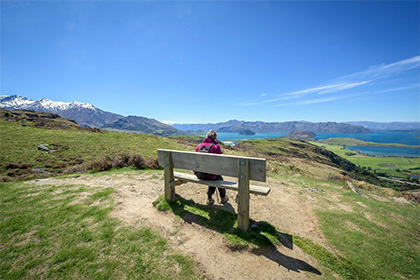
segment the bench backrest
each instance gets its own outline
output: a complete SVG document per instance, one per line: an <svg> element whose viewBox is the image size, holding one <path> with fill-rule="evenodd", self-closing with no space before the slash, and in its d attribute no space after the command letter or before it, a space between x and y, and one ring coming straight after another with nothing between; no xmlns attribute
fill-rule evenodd
<svg viewBox="0 0 420 280"><path fill-rule="evenodd" d="M266 182L266 160L261 158L244 157L225 155L212 154L208 153L187 152L183 151L158 149L158 159L161 166L165 166L165 156L171 158L172 162L172 167L182 169L191 170L213 174L224 175L238 178L239 170L239 166L243 160L247 160L249 163L249 179L255 181Z"/></svg>

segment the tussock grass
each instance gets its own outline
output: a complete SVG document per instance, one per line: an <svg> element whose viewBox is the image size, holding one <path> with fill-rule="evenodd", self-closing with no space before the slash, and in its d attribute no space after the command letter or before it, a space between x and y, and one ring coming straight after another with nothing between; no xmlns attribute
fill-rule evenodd
<svg viewBox="0 0 420 280"><path fill-rule="evenodd" d="M38 187L30 184L14 183L0 183L0 240L1 244L0 253L0 279L7 279L170 279L203 279L192 259L176 253L169 248L167 241L151 229L141 226L136 228L123 225L120 221L110 217L109 213L115 208L111 198L114 188L93 189L82 186L56 186Z"/></svg>

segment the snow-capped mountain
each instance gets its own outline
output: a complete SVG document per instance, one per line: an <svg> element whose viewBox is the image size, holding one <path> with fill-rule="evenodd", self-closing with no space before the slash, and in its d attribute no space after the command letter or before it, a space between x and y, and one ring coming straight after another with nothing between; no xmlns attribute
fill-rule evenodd
<svg viewBox="0 0 420 280"><path fill-rule="evenodd" d="M7 110L31 110L35 111L56 113L66 118L73 119L77 121L82 126L101 127L105 124L116 120L124 116L104 111L88 103L83 103L75 101L71 102L67 102L53 101L45 98L38 101L35 101L19 95L13 95L11 96L0 96L0 107L1 107Z"/></svg>
<svg viewBox="0 0 420 280"><path fill-rule="evenodd" d="M0 107L4 108L5 109L11 108L20 109L25 109L35 102L35 101L29 99L25 97L18 95L13 95L11 96L0 96Z"/></svg>
<svg viewBox="0 0 420 280"><path fill-rule="evenodd" d="M83 103L75 101L71 102L61 102L53 101L44 98L38 101L35 101L19 95L13 95L11 96L0 96L0 107L9 110L28 110L40 112L46 112L55 113L63 117L74 120L79 124L85 126L115 130L120 131L133 131L141 133L145 133L154 134L160 136L183 135L188 135L189 133L179 130L156 120L143 117L132 116L126 117L116 114L104 111L88 103Z"/></svg>
<svg viewBox="0 0 420 280"><path fill-rule="evenodd" d="M27 110L33 110L33 108L37 108L36 112L37 111L42 111L46 110L51 111L61 111L70 109L81 108L85 108L95 110L97 109L94 106L88 103L83 103L75 101L71 102L67 102L53 101L46 98L42 99L38 101L34 101L23 96L17 95L13 95L11 96L0 96L0 107L7 109L9 108Z"/></svg>

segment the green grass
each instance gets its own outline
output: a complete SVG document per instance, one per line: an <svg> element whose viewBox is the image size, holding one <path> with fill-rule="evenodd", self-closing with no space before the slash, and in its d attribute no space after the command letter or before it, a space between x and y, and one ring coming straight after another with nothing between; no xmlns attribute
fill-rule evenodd
<svg viewBox="0 0 420 280"><path fill-rule="evenodd" d="M192 259L178 254L170 249L166 240L150 229L140 225L136 227L126 226L116 219L110 217L109 213L115 208L111 196L114 191L112 188L90 189L83 186L54 186L40 187L29 184L17 183L0 183L0 243L0 279L148 279L203 279Z"/></svg>
<svg viewBox="0 0 420 280"><path fill-rule="evenodd" d="M363 275L370 279L399 279L403 278L414 279L420 278L420 238L419 233L420 219L420 208L418 204L410 204L391 201L378 201L374 199L362 197L354 193L344 185L340 188L327 182L305 181L305 186L316 187L323 189L325 193L313 194L317 199L318 209L315 211L321 225L321 229L328 240L339 252L357 273L352 275L359 275L358 279L364 279ZM332 202L331 195L336 198ZM344 206L348 210L344 210L340 206Z"/></svg>
<svg viewBox="0 0 420 280"><path fill-rule="evenodd" d="M357 195L344 183L285 175L278 175L274 177L298 189L301 199L315 205L315 213L320 224L320 228L330 245L336 249L336 254L332 255L323 248L309 240L302 239L298 236L293 236L293 242L305 251L313 256L322 264L347 279L420 279L420 205L416 203L410 204L393 201L392 197L381 195L363 190L367 195L382 196L382 200L376 200L371 197L367 198ZM318 193L309 192L312 187L323 191Z"/></svg>

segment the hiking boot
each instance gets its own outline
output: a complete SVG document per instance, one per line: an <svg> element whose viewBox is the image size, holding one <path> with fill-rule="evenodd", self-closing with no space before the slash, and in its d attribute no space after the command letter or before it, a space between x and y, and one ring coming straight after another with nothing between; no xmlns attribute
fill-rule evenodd
<svg viewBox="0 0 420 280"><path fill-rule="evenodd" d="M207 205L213 205L214 204L214 200L211 198L210 197L207 201Z"/></svg>
<svg viewBox="0 0 420 280"><path fill-rule="evenodd" d="M225 204L229 199L227 196L223 198L222 197L220 202L223 204Z"/></svg>

